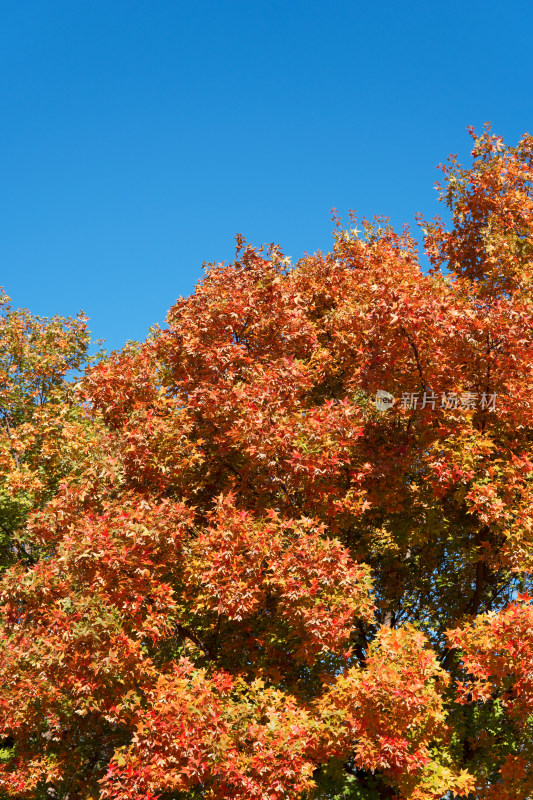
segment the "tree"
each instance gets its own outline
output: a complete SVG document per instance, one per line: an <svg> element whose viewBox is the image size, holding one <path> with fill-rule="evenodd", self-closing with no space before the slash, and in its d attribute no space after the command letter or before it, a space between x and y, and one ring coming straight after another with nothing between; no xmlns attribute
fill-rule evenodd
<svg viewBox="0 0 533 800"><path fill-rule="evenodd" d="M466 170L452 158L444 170L443 198L451 211L450 230L439 220L423 224L431 270L424 272L409 232L395 233L385 222L365 223L363 234L337 226L332 253L306 256L292 268L277 247L257 251L238 237L235 263L209 266L192 297L179 300L169 313L167 327L87 368L78 390L77 424L61 432L69 467L52 496L35 505L18 537L35 557L17 561L3 575L0 712L4 746L0 785L5 795L18 798L139 798L346 799L467 797L486 800L533 797L533 611L529 595L533 557L533 400L530 389L533 370L533 139L526 135L514 149L488 131L474 138L473 164ZM373 400L380 389L397 399L384 411Z"/></svg>
<svg viewBox="0 0 533 800"><path fill-rule="evenodd" d="M44 506L55 495L59 482L67 476L72 459L68 452L68 443L73 437L63 433L77 424L78 406L74 399L71 376L85 365L89 338L83 314L73 319L54 318L48 319L33 316L26 310L13 310L8 296L0 288L0 571L18 559L30 564L39 555L32 552L20 534L30 512Z"/></svg>

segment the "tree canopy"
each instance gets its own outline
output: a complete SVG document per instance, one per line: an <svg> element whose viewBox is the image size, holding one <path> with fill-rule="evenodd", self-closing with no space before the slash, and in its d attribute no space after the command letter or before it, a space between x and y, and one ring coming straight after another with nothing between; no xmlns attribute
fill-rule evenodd
<svg viewBox="0 0 533 800"><path fill-rule="evenodd" d="M88 362L85 320L37 319L2 302L0 356L0 737L0 794L19 800L139 800L199 798L246 800L425 800L460 797L482 800L533 798L533 607L530 596L533 553L533 138L527 135L513 148L486 129L475 140L471 166L449 159L440 191L451 221L420 222L430 268L424 267L409 231L396 232L383 220L346 229L337 221L331 253L306 256L293 266L276 245L257 250L238 237L234 263L208 266L194 293L171 307L165 329L155 328L146 341Z"/></svg>

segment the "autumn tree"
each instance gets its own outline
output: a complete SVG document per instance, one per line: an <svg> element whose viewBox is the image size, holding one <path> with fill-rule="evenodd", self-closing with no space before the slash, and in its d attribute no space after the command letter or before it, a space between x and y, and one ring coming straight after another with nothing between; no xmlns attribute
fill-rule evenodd
<svg viewBox="0 0 533 800"><path fill-rule="evenodd" d="M72 424L61 428L61 468L48 491L29 495L28 510L14 522L21 545L1 582L0 720L4 739L0 791L18 800L105 798L116 800L200 798L350 800L468 798L479 800L524 800L533 796L533 610L528 592L533 564L533 189L533 138L526 136L512 148L488 130L474 137L473 162L467 169L450 159L441 189L452 221L421 222L430 270L422 269L414 239L378 221L360 232L337 225L332 252L304 257L293 267L276 246L257 251L239 238L234 264L210 265L193 295L174 304L166 327L89 367L79 385ZM387 408L374 401L379 391L396 400ZM47 352L35 351L35 370Z"/></svg>
<svg viewBox="0 0 533 800"><path fill-rule="evenodd" d="M32 553L22 533L29 514L47 504L56 493L59 484L69 473L70 463L68 449L73 436L65 431L73 426L79 413L79 404L74 398L73 379L86 363L89 337L83 315L70 319L57 317L49 319L34 316L24 309L13 309L8 296L0 288L0 570L18 560L31 563L38 558L38 553Z"/></svg>

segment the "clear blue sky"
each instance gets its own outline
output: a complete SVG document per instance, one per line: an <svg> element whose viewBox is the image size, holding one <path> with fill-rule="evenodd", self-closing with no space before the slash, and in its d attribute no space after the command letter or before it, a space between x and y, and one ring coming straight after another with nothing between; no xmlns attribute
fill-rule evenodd
<svg viewBox="0 0 533 800"><path fill-rule="evenodd" d="M256 244L275 240L292 258L331 246L330 208L356 209L360 215L388 214L396 226L411 221L414 213L436 214L435 166L453 151L466 158L470 148L466 125L482 126L487 120L513 144L525 130L533 132L531 31L533 27L533 3L525 1L362 2L299 0L6 0L0 6L1 199L0 280L16 304L43 315L87 312L94 338L104 337L111 349L146 335L149 325L162 321L176 297L190 293L200 276L202 261L231 261L237 231Z"/></svg>

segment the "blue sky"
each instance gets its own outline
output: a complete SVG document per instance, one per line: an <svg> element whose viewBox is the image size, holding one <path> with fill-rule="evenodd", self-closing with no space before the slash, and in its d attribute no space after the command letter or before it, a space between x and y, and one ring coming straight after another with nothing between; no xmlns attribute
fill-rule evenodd
<svg viewBox="0 0 533 800"><path fill-rule="evenodd" d="M331 207L344 214L352 207L361 215L388 214L396 226L412 221L417 210L430 217L438 212L435 166L454 151L467 160L470 145L465 126L492 121L494 130L514 144L524 131L533 132L531 35L533 12L532 2L357 2L218 0L6 0L0 7L1 199L0 280L16 304L41 315L88 313L94 338L105 338L109 348L119 347L128 339L144 339L150 324L161 322L177 296L190 294L202 272L202 262L232 260L237 231L256 244L275 241L293 258L331 246Z"/></svg>

